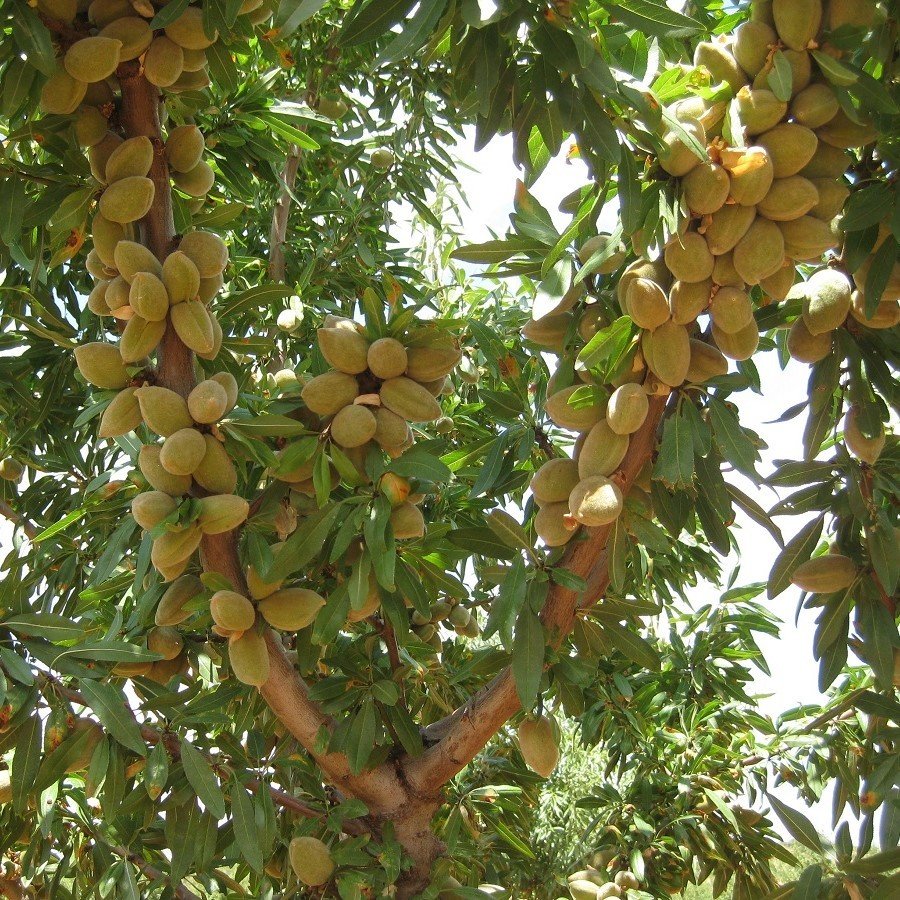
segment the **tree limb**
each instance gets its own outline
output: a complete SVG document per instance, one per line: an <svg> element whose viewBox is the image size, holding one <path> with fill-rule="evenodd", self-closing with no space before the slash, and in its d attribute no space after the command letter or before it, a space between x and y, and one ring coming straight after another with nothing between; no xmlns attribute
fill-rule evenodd
<svg viewBox="0 0 900 900"><path fill-rule="evenodd" d="M25 534L32 540L39 532L33 523L15 510L10 505L4 501L0 499L0 515L7 519L15 526L21 527Z"/></svg>
<svg viewBox="0 0 900 900"><path fill-rule="evenodd" d="M108 844L106 846L114 853L134 864L142 873L152 881L159 881L164 883L171 884L174 894L180 900L202 900L199 896L182 884L176 885L172 884L170 877L164 874L142 858L139 854L125 847Z"/></svg>
<svg viewBox="0 0 900 900"><path fill-rule="evenodd" d="M470 761L521 706L510 666L508 667L465 704L449 716L426 729L426 738L437 739L437 743L418 757L404 759L403 764L406 778L414 792L422 796L433 796ZM592 605L602 598L609 585L608 559L606 548L613 525L584 530L584 539L578 539L570 545L561 562L561 567L587 581L587 588L583 595L556 583L552 585L541 616L547 642L552 649L557 649L574 625L577 609ZM654 396L650 398L650 410L644 425L632 436L628 454L614 478L625 495L651 456L656 445L657 432L666 404L666 397Z"/></svg>
<svg viewBox="0 0 900 900"><path fill-rule="evenodd" d="M284 249L294 185L300 161L300 148L292 144L279 179L282 185L282 191L275 207L269 235L269 261L268 272L270 280L283 283L286 281L286 265Z"/></svg>

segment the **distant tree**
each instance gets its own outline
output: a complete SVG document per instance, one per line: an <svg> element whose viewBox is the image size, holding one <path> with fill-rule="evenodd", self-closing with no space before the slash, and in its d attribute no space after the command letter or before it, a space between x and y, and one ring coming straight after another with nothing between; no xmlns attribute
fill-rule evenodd
<svg viewBox="0 0 900 900"><path fill-rule="evenodd" d="M666 896L703 881L736 897L896 897L898 816L897 442L887 433L896 404L898 292L896 8L866 0L774 0L739 9L711 0L673 10L659 0L500 0L492 11L474 0L92 0L4 0L0 87L0 350L0 511L15 527L0 586L0 802L3 892L28 897L556 897ZM747 691L750 664L765 667L755 637L779 631L766 603L794 584L805 591L801 616L817 615L814 647L828 704L766 718ZM510 133L520 180L508 235L463 247L448 212L459 172L452 150L470 125L478 148ZM757 468L765 438L741 424L741 393L763 389L755 362L766 351L810 365L809 403L783 412L774 386L771 417L808 416L802 447L765 479ZM782 549L775 561L748 560L756 585L727 584L720 605L690 611L683 598L699 580L721 581L720 560L740 546L731 527L739 510L767 529ZM530 189L561 152L580 155L591 179L559 203L570 222L562 233ZM810 802L835 785L835 825L846 807L863 818L858 837L843 824L826 847L805 816L765 792L785 780ZM820 859L780 887L769 863L794 860L774 830L775 820ZM566 757L584 797L553 791L556 763L577 741L596 751ZM771 511L733 484L733 472L788 493ZM415 212L417 246L399 245L395 203ZM774 517L805 517L784 536ZM746 794L771 817L738 804ZM616 228L597 233L604 209Z"/></svg>

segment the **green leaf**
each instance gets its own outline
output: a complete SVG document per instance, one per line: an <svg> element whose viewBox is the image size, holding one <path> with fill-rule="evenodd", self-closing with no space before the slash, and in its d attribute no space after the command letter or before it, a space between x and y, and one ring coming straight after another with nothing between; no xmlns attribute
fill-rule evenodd
<svg viewBox="0 0 900 900"><path fill-rule="evenodd" d="M154 30L161 29L175 20L182 14L189 4L191 0L169 0L169 2L161 8L150 22L150 27Z"/></svg>
<svg viewBox="0 0 900 900"><path fill-rule="evenodd" d="M622 2L605 4L608 8L616 10L618 18L627 25L641 32L661 38L674 39L705 31L704 27L699 21L671 9L664 3L653 0L622 0Z"/></svg>
<svg viewBox="0 0 900 900"><path fill-rule="evenodd" d="M249 419L235 420L230 421L225 427L226 431L236 431L251 437L264 437L268 436L285 437L304 434L309 430L304 424L286 416L275 414L264 414Z"/></svg>
<svg viewBox="0 0 900 900"><path fill-rule="evenodd" d="M24 53L29 63L39 71L48 76L54 73L58 65L49 32L34 10L25 3L17 3L12 8L12 18L13 22L12 33L14 41Z"/></svg>
<svg viewBox="0 0 900 900"><path fill-rule="evenodd" d="M643 638L627 627L622 625L618 622L601 616L601 622L603 626L604 636L611 644L625 656L640 666L658 672L660 665L660 659L656 650Z"/></svg>
<svg viewBox="0 0 900 900"><path fill-rule="evenodd" d="M235 839L242 856L255 872L261 872L263 868L263 854L260 840L261 836L256 824L254 806L250 796L240 783L235 775L232 781L230 793L232 816Z"/></svg>
<svg viewBox="0 0 900 900"><path fill-rule="evenodd" d="M273 555L272 562L267 571L261 573L262 577L269 582L282 580L301 568L321 552L338 512L342 508L341 504L331 504L305 518L300 525L288 538L277 553Z"/></svg>
<svg viewBox="0 0 900 900"><path fill-rule="evenodd" d="M387 470L395 473L403 477L416 478L422 481L440 484L448 482L452 476L450 469L438 458L434 454L430 448L418 445L412 447L391 462Z"/></svg>
<svg viewBox="0 0 900 900"><path fill-rule="evenodd" d="M710 417L716 442L724 458L730 462L740 471L755 480L760 479L754 467L759 458L758 450L741 427L736 414L720 400L712 399L709 404Z"/></svg>
<svg viewBox="0 0 900 900"><path fill-rule="evenodd" d="M866 691L857 698L854 705L864 713L893 720L900 725L900 704L892 698L870 691Z"/></svg>
<svg viewBox="0 0 900 900"><path fill-rule="evenodd" d="M397 35L385 46L376 59L375 64L380 65L393 62L412 56L426 44L446 8L447 0L433 0L427 3L419 3L418 7L411 18L405 21L401 32Z"/></svg>
<svg viewBox="0 0 900 900"><path fill-rule="evenodd" d="M785 828L793 838L809 849L820 854L824 852L819 836L810 820L801 813L784 804L778 798L767 792L766 796L773 809Z"/></svg>
<svg viewBox="0 0 900 900"><path fill-rule="evenodd" d="M773 56L773 66L767 77L769 87L778 99L783 102L788 102L791 98L793 91L793 70L783 51L778 49Z"/></svg>
<svg viewBox="0 0 900 900"><path fill-rule="evenodd" d="M117 741L143 757L147 755L147 747L141 735L139 726L127 706L124 693L114 685L83 679L80 685L81 692L101 723Z"/></svg>
<svg viewBox="0 0 900 900"><path fill-rule="evenodd" d="M13 616L2 623L4 627L18 634L23 634L34 637L40 637L51 642L59 642L80 638L83 634L83 627L77 623L63 616L52 613L26 613Z"/></svg>
<svg viewBox="0 0 900 900"><path fill-rule="evenodd" d="M161 740L149 754L144 772L144 786L151 799L155 800L162 792L168 780L169 770L169 757L164 745Z"/></svg>
<svg viewBox="0 0 900 900"><path fill-rule="evenodd" d="M829 54L816 50L811 50L811 55L828 81L840 87L847 87L857 82L858 76L857 72Z"/></svg>
<svg viewBox="0 0 900 900"><path fill-rule="evenodd" d="M29 795L34 788L36 776L41 763L42 743L42 723L39 717L35 715L28 718L18 731L11 770L11 779L13 806L18 814L25 810Z"/></svg>
<svg viewBox="0 0 900 900"><path fill-rule="evenodd" d="M416 0L372 0L365 6L358 0L351 15L342 29L339 40L342 45L351 46L368 42L384 34L404 18L414 4Z"/></svg>
<svg viewBox="0 0 900 900"><path fill-rule="evenodd" d="M485 523L505 545L515 550L525 550L529 555L532 551L532 546L523 527L513 516L501 509L493 509L485 515Z"/></svg>
<svg viewBox="0 0 900 900"><path fill-rule="evenodd" d="M187 780L207 809L218 819L223 819L226 815L225 799L217 780L208 761L190 742L183 740L180 746L181 760Z"/></svg>
<svg viewBox="0 0 900 900"><path fill-rule="evenodd" d="M494 559L512 560L517 554L488 527L471 527L452 530L447 536L451 543L471 553Z"/></svg>
<svg viewBox="0 0 900 900"><path fill-rule="evenodd" d="M768 532L780 547L784 548L784 539L781 531L762 507L752 498L733 485L726 482L725 487L730 497L744 512L750 518Z"/></svg>
<svg viewBox="0 0 900 900"><path fill-rule="evenodd" d="M865 658L871 667L880 686L888 691L892 687L894 668L894 646L897 636L897 627L891 615L883 605L875 590L870 590L862 597L858 605L858 627L863 640Z"/></svg>
<svg viewBox="0 0 900 900"><path fill-rule="evenodd" d="M547 249L547 244L532 239L513 236L503 240L493 240L478 244L467 245L456 249L449 255L453 259L464 262L489 265L502 263L519 254L543 256Z"/></svg>
<svg viewBox="0 0 900 900"><path fill-rule="evenodd" d="M68 514L60 520L37 534L32 540L32 543L40 543L60 532L79 519L86 513L86 509L82 507Z"/></svg>
<svg viewBox="0 0 900 900"><path fill-rule="evenodd" d="M348 741L349 745L347 755L351 771L355 774L360 773L364 768L374 748L378 722L376 709L372 697L366 697L361 704L359 710L353 720Z"/></svg>
<svg viewBox="0 0 900 900"><path fill-rule="evenodd" d="M495 633L499 633L503 647L512 653L514 625L526 598L527 586L527 567L519 555L508 570L496 597L490 607L483 634L485 640Z"/></svg>
<svg viewBox="0 0 900 900"><path fill-rule="evenodd" d="M24 179L13 177L5 180L0 185L0 239L8 245L16 244L20 240L24 214L27 199Z"/></svg>
<svg viewBox="0 0 900 900"><path fill-rule="evenodd" d="M821 866L817 864L813 864L804 870L797 882L793 892L791 896L791 900L815 900L819 897L819 893L823 871Z"/></svg>
<svg viewBox="0 0 900 900"><path fill-rule="evenodd" d="M809 523L788 543L776 559L769 576L767 591L768 598L772 599L780 595L791 584L791 577L798 567L809 559L817 545L824 523L824 515Z"/></svg>
<svg viewBox="0 0 900 900"><path fill-rule="evenodd" d="M298 26L318 12L326 4L327 0L280 0L274 20L274 26L281 38L290 37Z"/></svg>
<svg viewBox="0 0 900 900"><path fill-rule="evenodd" d="M609 358L618 355L631 339L633 327L633 323L629 316L622 316L613 323L597 332L579 353L575 367L582 371L594 368Z"/></svg>
<svg viewBox="0 0 900 900"><path fill-rule="evenodd" d="M653 478L660 481L669 488L689 489L693 479L695 465L694 458L695 435L692 420L679 411L665 420L663 428L663 435L659 453L654 469Z"/></svg>
<svg viewBox="0 0 900 900"><path fill-rule="evenodd" d="M539 618L527 604L520 611L516 620L512 651L512 671L518 696L524 710L531 710L537 697L542 676L545 650L545 640L543 628Z"/></svg>

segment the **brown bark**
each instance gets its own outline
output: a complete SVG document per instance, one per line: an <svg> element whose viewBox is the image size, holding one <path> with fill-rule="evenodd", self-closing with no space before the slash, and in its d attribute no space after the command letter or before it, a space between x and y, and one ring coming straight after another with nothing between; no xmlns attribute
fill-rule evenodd
<svg viewBox="0 0 900 900"><path fill-rule="evenodd" d="M502 726L520 707L511 668L507 668L463 706L426 730L426 737L439 741L419 757L406 759L403 763L408 781L413 791L422 796L433 796L472 759ZM585 539L572 542L560 565L588 582L584 596L557 583L552 586L541 615L549 646L556 650L573 627L577 610L597 602L608 587L608 560L605 550L613 526L585 529ZM651 457L656 443L657 430L666 404L666 397L651 397L648 417L641 429L632 436L628 454L615 478L625 494L630 489L640 471Z"/></svg>
<svg viewBox="0 0 900 900"><path fill-rule="evenodd" d="M281 174L282 192L276 205L269 236L269 260L268 273L271 281L286 282L286 270L284 248L292 199L292 195L300 159L300 149L292 145Z"/></svg>

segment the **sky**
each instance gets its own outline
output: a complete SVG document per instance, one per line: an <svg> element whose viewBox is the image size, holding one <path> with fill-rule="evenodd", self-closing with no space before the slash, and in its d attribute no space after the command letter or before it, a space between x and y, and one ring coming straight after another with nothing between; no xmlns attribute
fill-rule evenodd
<svg viewBox="0 0 900 900"><path fill-rule="evenodd" d="M772 603L773 610L784 622L779 640L761 638L762 648L771 669L771 677L758 673L754 682L763 712L773 715L800 704L821 702L817 686L817 666L812 657L813 615L804 613L795 627L794 621L799 592L791 588ZM510 138L497 138L476 154L471 132L457 149L462 162L470 168L462 170L462 186L471 206L471 214L463 215L465 242L476 243L506 232L512 207L516 180L519 175L512 162L512 146ZM807 367L792 362L784 373L778 367L773 352L759 358L764 392L763 397L747 392L739 396L742 423L764 435L768 443L760 470L767 475L774 459L795 457L802 445L803 416L788 423L765 424L806 397ZM739 585L765 580L779 549L767 532L741 514L736 525L743 563L733 556L723 566L726 573L741 564ZM565 216L557 211L560 199L586 183L587 169L579 160L566 161L564 154L552 161L532 190L537 199L553 214L561 231L567 224ZM779 499L774 491L761 491L740 476L733 477L739 488L755 496L764 507L770 507ZM809 812L820 832L831 834L829 800ZM700 585L690 599L697 606L716 601L720 592L711 585ZM11 529L9 523L0 518L0 560L10 547ZM806 520L801 518L780 520L786 539L794 535ZM785 802L797 802L791 789L780 792ZM401 231L403 212L396 217Z"/></svg>

